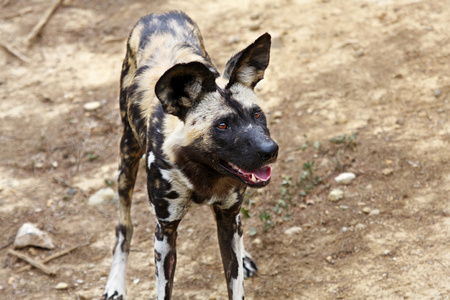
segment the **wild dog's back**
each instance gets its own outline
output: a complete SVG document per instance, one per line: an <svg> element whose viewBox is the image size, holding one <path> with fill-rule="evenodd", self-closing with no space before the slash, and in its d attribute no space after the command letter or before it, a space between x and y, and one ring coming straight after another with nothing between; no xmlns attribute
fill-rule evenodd
<svg viewBox="0 0 450 300"><path fill-rule="evenodd" d="M120 100L120 105L122 120L128 120L142 147L146 145L146 135L148 120L155 107L159 102L154 93L154 87L159 78L171 67L179 63L185 63L194 61L203 62L216 76L220 76L205 49L202 36L198 27L185 13L177 11L158 14L151 14L141 18L134 27L128 39L126 56L122 65Z"/></svg>

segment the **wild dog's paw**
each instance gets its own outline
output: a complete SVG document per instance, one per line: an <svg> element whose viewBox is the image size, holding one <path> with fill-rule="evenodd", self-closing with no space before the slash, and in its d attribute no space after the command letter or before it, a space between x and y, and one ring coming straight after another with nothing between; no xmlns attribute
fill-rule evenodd
<svg viewBox="0 0 450 300"><path fill-rule="evenodd" d="M106 292L102 295L101 300L125 300L125 296L119 293L118 291L115 291L111 294L107 292Z"/></svg>
<svg viewBox="0 0 450 300"><path fill-rule="evenodd" d="M257 273L258 269L256 264L248 253L245 253L245 254L242 259L243 259L244 278L252 277L253 276Z"/></svg>

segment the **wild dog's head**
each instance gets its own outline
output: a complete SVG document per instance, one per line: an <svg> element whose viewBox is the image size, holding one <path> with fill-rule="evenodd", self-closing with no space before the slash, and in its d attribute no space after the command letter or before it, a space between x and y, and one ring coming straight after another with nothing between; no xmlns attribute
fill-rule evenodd
<svg viewBox="0 0 450 300"><path fill-rule="evenodd" d="M264 113L258 104L258 100L254 90L256 85L264 76L264 72L268 65L270 54L270 35L266 33L259 38L251 45L230 59L226 65L222 80L226 83L221 86L216 83L216 75L206 66L198 61L185 64L177 64L166 72L159 80L156 85L155 90L157 96L161 102L165 112L176 116L184 122L183 135L177 148L177 161L185 170L189 170L193 173L201 173L194 169L199 167L219 176L228 176L239 180L252 187L260 187L268 184L271 176L271 168L269 164L276 160L278 153L278 145L271 139Z"/></svg>

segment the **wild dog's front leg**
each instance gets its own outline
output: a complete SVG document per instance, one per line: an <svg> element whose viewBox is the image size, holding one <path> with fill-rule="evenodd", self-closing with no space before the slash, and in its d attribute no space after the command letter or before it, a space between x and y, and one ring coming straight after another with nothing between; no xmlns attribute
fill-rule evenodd
<svg viewBox="0 0 450 300"><path fill-rule="evenodd" d="M157 300L166 300L171 299L175 269L176 267L176 248L177 228L180 221L168 222L159 221L156 226L155 233L154 247L155 257L156 276L157 294Z"/></svg>
<svg viewBox="0 0 450 300"><path fill-rule="evenodd" d="M142 153L129 125L125 123L124 131L121 142L120 147L121 162L120 166L118 182L119 200L120 200L119 207L119 224L116 228L116 243L113 252L113 260L112 265L102 299L111 300L124 300L126 292L126 270L127 260L130 248L130 244L133 232L130 213L132 197L140 160Z"/></svg>
<svg viewBox="0 0 450 300"><path fill-rule="evenodd" d="M244 250L242 238L243 232L239 212L241 206L237 204L229 209L222 209L216 205L212 207L215 214L217 224L219 244L221 253L224 270L227 283L228 296L230 300L244 299L244 291L243 282L244 278L243 261L243 256Z"/></svg>

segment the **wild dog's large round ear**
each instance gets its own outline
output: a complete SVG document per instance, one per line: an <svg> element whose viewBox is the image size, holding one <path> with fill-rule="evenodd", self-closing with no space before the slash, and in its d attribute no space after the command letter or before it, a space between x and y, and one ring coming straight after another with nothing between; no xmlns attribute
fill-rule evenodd
<svg viewBox="0 0 450 300"><path fill-rule="evenodd" d="M224 78L229 79L229 81L226 88L230 88L233 84L238 83L242 84L247 87L253 89L256 85L264 76L264 72L269 63L270 55L271 38L270 34L266 33L261 36L253 43L243 50L234 56L227 62L224 73Z"/></svg>
<svg viewBox="0 0 450 300"><path fill-rule="evenodd" d="M187 111L199 101L205 93L216 91L215 75L203 64L199 62L191 62L189 63L177 64L165 72L155 85L155 94L160 101L165 112L176 116L184 121Z"/></svg>

